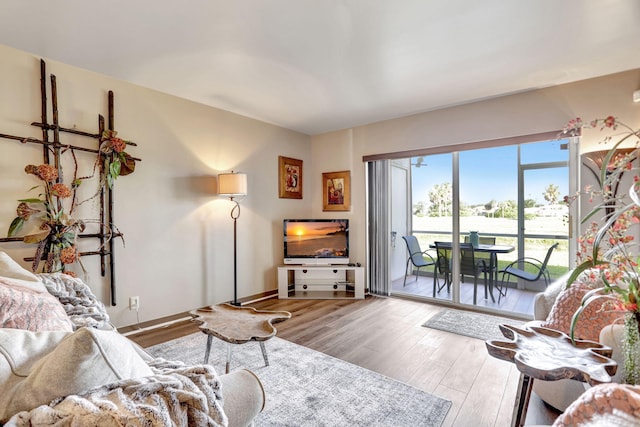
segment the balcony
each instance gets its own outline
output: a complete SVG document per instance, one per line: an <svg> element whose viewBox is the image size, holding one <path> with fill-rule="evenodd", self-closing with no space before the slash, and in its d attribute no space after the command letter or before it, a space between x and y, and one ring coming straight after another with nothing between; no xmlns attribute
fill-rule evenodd
<svg viewBox="0 0 640 427"><path fill-rule="evenodd" d="M489 297L484 299L484 287L481 280L478 281L478 290L477 303L474 307L480 307L484 309L489 309L505 311L528 318L533 317L533 305L534 297L539 291L532 290L509 288L506 297L502 297L498 304L498 290L494 289L494 294L495 302ZM433 277L430 275L420 276L416 280L415 276L408 276L406 286L403 286L404 278L397 279L392 282L392 295L420 299L429 299L433 301ZM473 280L467 277L466 282L460 282L460 303L466 305L473 306ZM452 303L452 292L447 292L446 286L436 296L436 301L444 301Z"/></svg>

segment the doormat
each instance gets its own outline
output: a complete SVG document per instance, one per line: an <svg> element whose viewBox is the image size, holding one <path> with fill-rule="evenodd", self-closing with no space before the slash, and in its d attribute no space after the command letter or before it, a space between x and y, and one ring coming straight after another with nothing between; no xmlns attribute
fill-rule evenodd
<svg viewBox="0 0 640 427"><path fill-rule="evenodd" d="M422 326L483 340L505 340L499 328L500 323L518 327L522 327L525 322L509 318L461 310L443 309L441 312L437 313L426 322Z"/></svg>

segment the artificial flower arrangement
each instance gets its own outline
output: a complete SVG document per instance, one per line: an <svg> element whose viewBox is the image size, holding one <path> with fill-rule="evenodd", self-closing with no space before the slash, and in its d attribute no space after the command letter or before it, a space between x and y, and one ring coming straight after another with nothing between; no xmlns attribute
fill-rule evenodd
<svg viewBox="0 0 640 427"><path fill-rule="evenodd" d="M102 161L102 168L106 182L109 188L113 188L114 181L119 176L124 176L133 173L135 169L135 160L125 151L126 145L135 145L135 143L117 137L117 132L113 130L105 130L102 135L100 146L100 155L98 158L98 162Z"/></svg>
<svg viewBox="0 0 640 427"><path fill-rule="evenodd" d="M571 336L574 340L574 332L578 319L585 308L591 304L600 303L599 311L620 311L620 320L624 319L625 329L623 347L625 363L625 382L632 384L640 384L640 337L639 333L640 313L638 306L640 299L640 278L638 274L638 246L633 235L638 233L638 226L633 226L640 223L640 179L633 164L639 155L640 130L635 130L611 116L601 119L596 119L587 123L578 118L571 121L563 131L564 135L575 136L584 129L597 129L614 132L603 139L603 143L613 143L601 162L598 179L601 189L586 188L583 194L565 198L568 204L587 194L590 202L598 201L593 208L582 220L582 224L589 224L586 231L579 239L578 265L567 281L569 287L583 271L590 269L593 281L602 285L590 291L584 296L581 307L577 310L572 319ZM629 191L621 193L617 191L624 175L635 172L630 180ZM632 149L619 149L623 145L636 144Z"/></svg>
<svg viewBox="0 0 640 427"><path fill-rule="evenodd" d="M85 222L72 218L64 209L62 200L72 198L72 190L66 185L57 181L59 175L56 167L46 164L37 166L31 165L25 166L25 172L35 176L42 181L42 191L37 198L31 198L18 200L17 217L12 221L7 236L12 237L22 229L25 223L35 216L42 222L38 232L24 236L23 241L27 243L34 243L38 244L31 270L36 271L42 258L46 260L43 271L47 272L64 271L66 265L74 263L78 258L76 246L77 233L85 230ZM41 186L35 186L31 190L35 189Z"/></svg>
<svg viewBox="0 0 640 427"><path fill-rule="evenodd" d="M101 189L107 186L113 189L114 182L118 177L133 173L135 169L135 159L125 152L126 145L137 145L117 137L117 131L107 130L101 135L98 155L91 175L74 179L71 188L59 180L59 169L49 164L25 166L25 172L35 176L41 180L42 190L36 198L21 199L16 210L17 216L12 222L8 231L8 237L14 237L32 217L41 222L38 232L23 236L24 243L38 244L32 266L34 273L38 268L42 259L46 260L42 271L47 273L61 271L74 276L74 272L65 270L68 265L78 262L83 269L76 245L78 234L84 231L86 221L73 218L74 209L81 204L100 195ZM98 169L101 178L96 194L81 202L76 201L76 191L83 181L93 177ZM114 224L109 224L108 229L113 228ZM32 187L30 191L41 186ZM64 210L66 204L69 210Z"/></svg>

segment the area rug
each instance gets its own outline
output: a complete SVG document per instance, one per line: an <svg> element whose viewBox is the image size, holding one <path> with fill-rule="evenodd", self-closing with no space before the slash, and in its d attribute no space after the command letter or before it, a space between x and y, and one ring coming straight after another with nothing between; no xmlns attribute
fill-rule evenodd
<svg viewBox="0 0 640 427"><path fill-rule="evenodd" d="M500 323L519 327L525 324L525 322L497 316L484 314L461 310L443 309L441 312L437 313L421 326L440 330L483 340L498 339L505 339L499 328Z"/></svg>
<svg viewBox="0 0 640 427"><path fill-rule="evenodd" d="M451 406L451 402L374 372L282 339L275 337L265 342L270 366L265 366L259 345L255 342L232 346L231 371L240 367L250 369L258 375L266 390L266 406L255 422L256 426L307 426L311 427L368 426L440 426ZM206 334L196 333L146 349L154 356L172 360L180 360L189 364L202 364L206 344ZM227 343L214 339L209 361L219 373L224 373Z"/></svg>

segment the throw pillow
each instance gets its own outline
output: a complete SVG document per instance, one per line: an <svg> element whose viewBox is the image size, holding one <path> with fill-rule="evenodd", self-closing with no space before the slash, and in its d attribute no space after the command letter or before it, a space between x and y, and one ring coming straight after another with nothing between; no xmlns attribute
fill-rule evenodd
<svg viewBox="0 0 640 427"><path fill-rule="evenodd" d="M29 288L18 286L10 280L0 278L0 327L22 329L33 331L72 331L73 327L60 302L54 297L46 292L38 292Z"/></svg>
<svg viewBox="0 0 640 427"><path fill-rule="evenodd" d="M640 424L640 386L612 383L608 384L601 384L590 388L568 407L565 412L556 419L553 425L555 427L580 426L636 426Z"/></svg>
<svg viewBox="0 0 640 427"><path fill-rule="evenodd" d="M7 254L0 250L0 277L5 277L13 280L15 284L40 292L46 292L46 289L39 279L31 272L22 267Z"/></svg>
<svg viewBox="0 0 640 427"><path fill-rule="evenodd" d="M585 281L577 281L569 287L563 290L558 296L546 320L541 326L563 332L570 336L572 317L581 305L584 295L588 292L594 289L592 285ZM620 311L603 310L602 304L596 301L587 306L582 312L576 324L575 335L576 339L588 340L598 342L599 338L600 332L604 327L613 323L620 318Z"/></svg>
<svg viewBox="0 0 640 427"><path fill-rule="evenodd" d="M81 328L60 341L55 349L35 363L26 378L8 390L2 390L9 398L0 417L0 423L19 411L28 410L47 403L57 398L84 393L98 387L122 380L150 376L154 373L136 351L131 341L114 331L106 331L89 328Z"/></svg>

